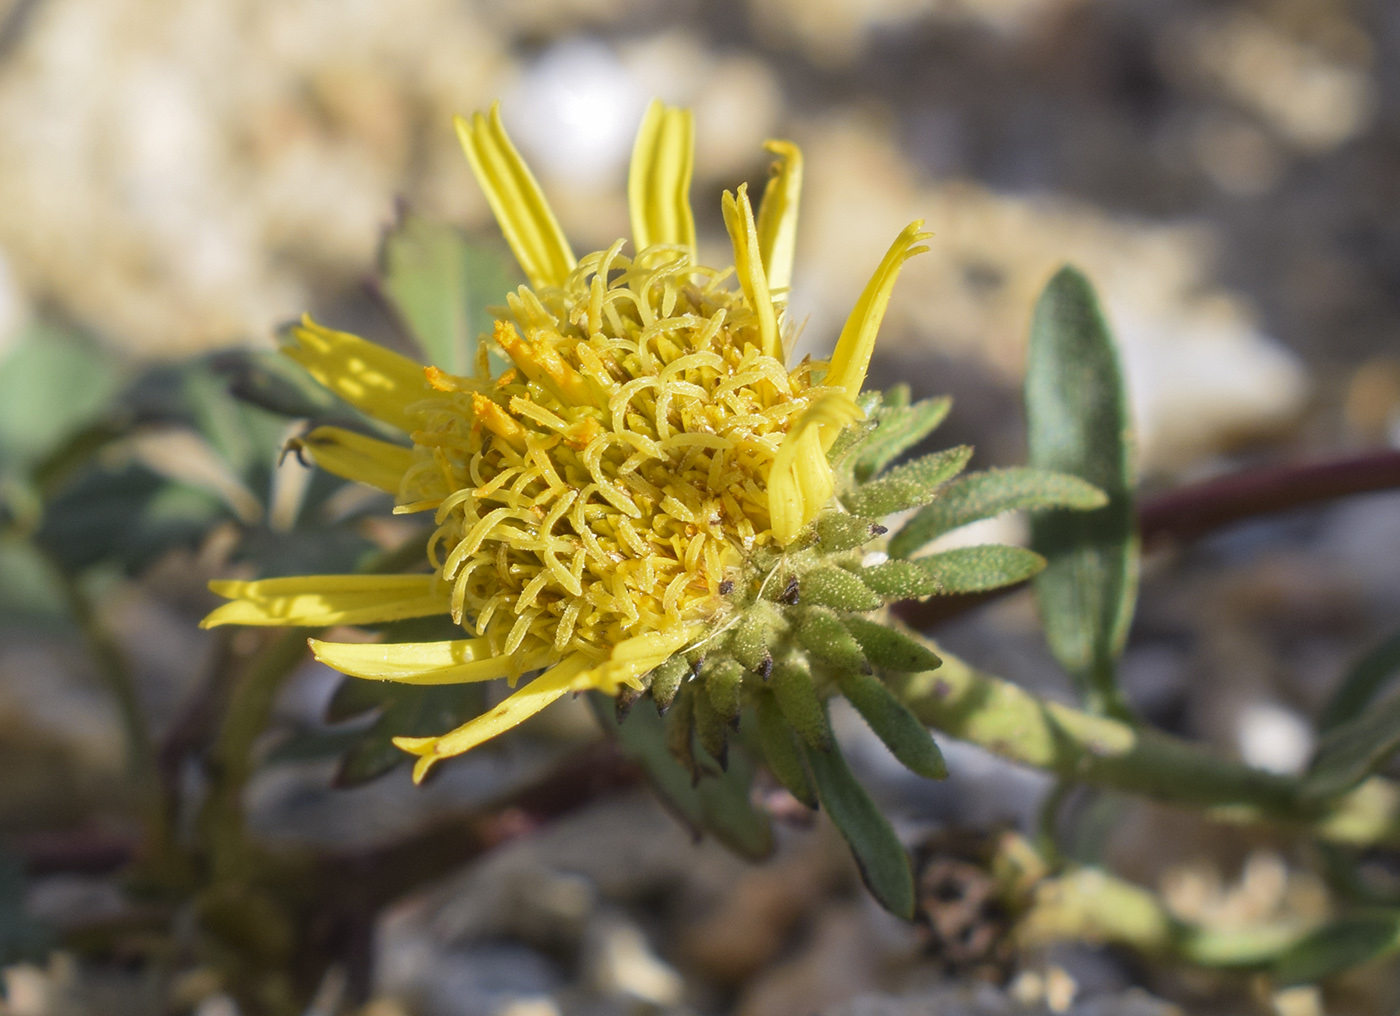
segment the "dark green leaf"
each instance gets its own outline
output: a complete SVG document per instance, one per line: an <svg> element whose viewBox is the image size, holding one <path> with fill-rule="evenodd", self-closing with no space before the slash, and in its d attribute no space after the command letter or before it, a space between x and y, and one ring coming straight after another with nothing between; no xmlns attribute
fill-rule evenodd
<svg viewBox="0 0 1400 1016"><path fill-rule="evenodd" d="M1137 589L1138 551L1134 515L1130 417L1117 350L1089 282L1076 269L1065 267L1050 281L1037 304L1032 321L1025 386L1030 466L1074 475L1101 489L1109 499L1107 506L1093 511L1048 511L1031 517L1032 545L1049 563L1036 580L1036 593L1047 641L1058 660L1075 677L1090 708L1102 712L1124 712L1114 673L1133 613Z"/></svg>
<svg viewBox="0 0 1400 1016"><path fill-rule="evenodd" d="M838 747L834 742L828 752L806 748L805 754L821 803L849 845L867 887L878 902L891 913L907 920L912 920L915 904L914 881L908 857L890 824L850 771Z"/></svg>
<svg viewBox="0 0 1400 1016"><path fill-rule="evenodd" d="M1038 555L1023 548L1001 545L981 545L947 551L911 561L892 560L860 570L861 579L873 590L890 600L979 592L1014 584L1028 579L1044 567L1044 560Z"/></svg>
<svg viewBox="0 0 1400 1016"><path fill-rule="evenodd" d="M921 401L913 405L887 405L875 411L874 417L875 427L853 452L850 467L855 479L862 483L881 472L902 453L913 447L942 423L951 408L951 398L944 397Z"/></svg>
<svg viewBox="0 0 1400 1016"><path fill-rule="evenodd" d="M941 659L923 644L910 636L879 623L861 617L844 617L842 622L859 643L867 658L874 666L885 670L906 673L936 670L942 663Z"/></svg>
<svg viewBox="0 0 1400 1016"><path fill-rule="evenodd" d="M664 720L650 709L632 709L621 723L617 721L610 697L594 691L587 696L602 727L617 737L625 753L643 769L659 797L675 816L697 834L706 830L739 855L760 860L772 851L772 834L768 815L752 805L749 792L754 772L753 764L737 746L732 750L728 770L721 775L707 775L695 782L691 773L674 759L667 745L667 725L674 715Z"/></svg>
<svg viewBox="0 0 1400 1016"><path fill-rule="evenodd" d="M837 681L842 693L899 761L914 773L932 779L944 779L948 775L946 765L940 751L926 727L891 692L879 679L871 675L855 672L838 673Z"/></svg>
<svg viewBox="0 0 1400 1016"><path fill-rule="evenodd" d="M918 511L889 542L890 557L907 557L940 535L971 522L1016 510L1043 510L1053 508L1084 510L1105 507L1108 498L1097 488L1074 476L1027 468L1011 468L970 474L948 484L935 500Z"/></svg>
<svg viewBox="0 0 1400 1016"><path fill-rule="evenodd" d="M695 697L692 687L687 684L682 686L664 719L665 745L672 759L688 773L693 783L698 779L702 771L694 755L695 711Z"/></svg>
<svg viewBox="0 0 1400 1016"><path fill-rule="evenodd" d="M0 852L0 966L6 967L25 962L39 963L46 960L49 950L57 944L54 930L29 916L25 909L26 881L24 867L19 859L6 852ZM0 978L0 1001L5 998L3 978Z"/></svg>
<svg viewBox="0 0 1400 1016"><path fill-rule="evenodd" d="M756 695L757 730L759 743L770 771L795 798L808 807L815 809L819 803L801 758L795 737L771 691L762 688Z"/></svg>
<svg viewBox="0 0 1400 1016"><path fill-rule="evenodd" d="M488 306L502 304L515 283L507 262L496 250L474 245L456 228L409 214L385 237L382 253L383 290L428 361L454 374L468 374L472 371L478 335L493 328Z"/></svg>
<svg viewBox="0 0 1400 1016"><path fill-rule="evenodd" d="M1393 676L1400 672L1400 632L1396 632L1371 650L1352 666L1333 694L1319 722L1320 731L1326 732L1359 716Z"/></svg>
<svg viewBox="0 0 1400 1016"><path fill-rule="evenodd" d="M962 471L973 453L969 446L960 446L920 458L896 467L884 475L846 493L843 499L846 506L853 514L874 517L879 517L925 504L937 496L939 487Z"/></svg>
<svg viewBox="0 0 1400 1016"><path fill-rule="evenodd" d="M1378 909L1354 914L1329 923L1311 933L1281 956L1274 969L1275 978L1283 985L1310 984L1368 961L1400 950L1400 910Z"/></svg>
<svg viewBox="0 0 1400 1016"><path fill-rule="evenodd" d="M364 731L342 758L335 780L336 786L347 787L362 785L388 772L412 757L392 744L392 739L399 736L420 737L445 733L480 714L485 709L484 688L477 684L424 686L362 681L366 684L390 685L383 692L385 699L383 711L371 727Z"/></svg>
<svg viewBox="0 0 1400 1016"><path fill-rule="evenodd" d="M1304 780L1303 793L1312 798L1331 797L1349 790L1381 766L1400 748L1400 697L1393 697L1371 707L1354 719L1330 729L1320 743Z"/></svg>
<svg viewBox="0 0 1400 1016"><path fill-rule="evenodd" d="M866 586L854 572L835 566L825 566L812 569L802 575L799 584L799 595L802 603L851 611L868 611L876 609L882 605L882 598Z"/></svg>

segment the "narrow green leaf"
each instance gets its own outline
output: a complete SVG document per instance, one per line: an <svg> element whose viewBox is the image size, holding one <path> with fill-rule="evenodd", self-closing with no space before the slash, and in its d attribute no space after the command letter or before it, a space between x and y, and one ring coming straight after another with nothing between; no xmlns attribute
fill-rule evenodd
<svg viewBox="0 0 1400 1016"><path fill-rule="evenodd" d="M892 405L888 403L874 413L875 428L855 451L850 466L856 480L863 483L883 470L901 454L911 448L942 424L951 408L952 400L946 396L922 401L912 405Z"/></svg>
<svg viewBox="0 0 1400 1016"><path fill-rule="evenodd" d="M742 703L741 697L745 669L741 663L729 658L722 658L706 668L703 677L706 694L711 705L722 721L732 724L737 723Z"/></svg>
<svg viewBox="0 0 1400 1016"><path fill-rule="evenodd" d="M695 835L706 830L738 854L757 860L767 856L772 850L772 830L767 814L752 805L749 792L754 772L753 763L737 747L731 754L728 771L720 775L707 775L695 782L690 771L676 761L668 747L668 722L649 709L633 709L622 722L617 721L611 698L599 692L591 692L587 699L604 730L617 737L624 752L641 767L659 798Z"/></svg>
<svg viewBox="0 0 1400 1016"><path fill-rule="evenodd" d="M797 657L792 657L775 665L768 685L774 696L786 721L807 745L819 751L826 751L832 745L832 736L825 709L814 688L810 669L806 661Z"/></svg>
<svg viewBox="0 0 1400 1016"><path fill-rule="evenodd" d="M1396 632L1367 653L1351 667L1330 699L1319 723L1320 730L1326 732L1358 717L1393 676L1400 673L1400 632Z"/></svg>
<svg viewBox="0 0 1400 1016"><path fill-rule="evenodd" d="M334 785L342 788L364 785L409 761L411 757L392 743L393 738L399 736L431 736L452 729L481 713L485 709L484 689L479 685L411 686L347 678L360 684L379 685L384 697L381 714L370 728L362 733L342 757L333 781Z"/></svg>
<svg viewBox="0 0 1400 1016"><path fill-rule="evenodd" d="M1088 706L1098 712L1125 712L1116 681L1116 660L1123 647L1135 604L1138 574L1138 550L1133 503L1131 421L1117 350L1088 280L1074 268L1065 267L1048 283L1037 304L1032 321L1025 386L1030 466L1074 475L1104 491L1109 504L1094 511L1047 511L1031 517L1032 545L1049 563L1036 580L1036 595L1044 628L1052 653L1076 680Z"/></svg>
<svg viewBox="0 0 1400 1016"><path fill-rule="evenodd" d="M906 920L913 919L915 903L914 880L908 856L890 824L850 771L838 747L833 743L829 751L816 751L807 746L805 754L821 803L849 845L864 882L874 897L886 910Z"/></svg>
<svg viewBox="0 0 1400 1016"><path fill-rule="evenodd" d="M835 566L825 566L812 569L802 575L799 584L801 603L850 611L869 611L879 608L883 602L880 596L867 587L856 574L846 569Z"/></svg>
<svg viewBox="0 0 1400 1016"><path fill-rule="evenodd" d="M1320 743L1303 783L1303 793L1310 798L1325 798L1340 794L1350 789L1375 771L1400 749L1400 697L1392 697L1369 708L1358 717L1330 729Z"/></svg>
<svg viewBox="0 0 1400 1016"><path fill-rule="evenodd" d="M56 449L63 442L102 414L121 379L114 359L91 338L79 332L40 319L21 331L0 361L0 464L9 463L27 466Z"/></svg>
<svg viewBox="0 0 1400 1016"><path fill-rule="evenodd" d="M848 514L837 510L829 510L820 514L816 521L817 544L824 552L833 553L855 548L886 532L885 527L876 520Z"/></svg>
<svg viewBox="0 0 1400 1016"><path fill-rule="evenodd" d="M968 523L1016 510L1042 510L1056 508L1082 511L1104 507L1108 498L1096 487L1074 476L1028 468L1010 468L974 473L950 482L933 502L921 508L889 542L890 557L908 557L935 538Z"/></svg>
<svg viewBox="0 0 1400 1016"><path fill-rule="evenodd" d="M941 666L942 660L922 643L904 633L868 619L857 617L843 617L842 622L859 643L867 658L875 667L890 671L905 673L931 671Z"/></svg>
<svg viewBox="0 0 1400 1016"><path fill-rule="evenodd" d="M855 515L878 517L927 504L937 496L939 487L962 471L973 453L970 446L960 446L920 458L896 467L884 475L846 493L843 499L847 508Z"/></svg>
<svg viewBox="0 0 1400 1016"><path fill-rule="evenodd" d="M678 654L671 657L652 671L651 694L659 712L663 713L669 709L683 681L690 671L690 665L684 656Z"/></svg>
<svg viewBox="0 0 1400 1016"><path fill-rule="evenodd" d="M892 600L978 592L994 589L1024 581L1039 572L1046 564L1039 555L1023 548L994 544L959 548L911 561L892 560L860 570L860 575L865 584L884 597Z"/></svg>
<svg viewBox="0 0 1400 1016"><path fill-rule="evenodd" d="M839 669L852 670L862 670L869 666L859 643L832 611L820 607L806 610L796 630L797 641L809 652L812 657Z"/></svg>
<svg viewBox="0 0 1400 1016"><path fill-rule="evenodd" d="M478 334L491 332L492 321L487 305L500 302L515 285L504 258L495 251L474 245L456 228L424 219L409 213L385 236L381 256L383 290L428 361L452 373L463 374L471 372Z"/></svg>
<svg viewBox="0 0 1400 1016"><path fill-rule="evenodd" d="M949 775L941 752L926 727L891 692L879 679L871 675L849 671L838 674L837 681L842 693L896 758L912 772L930 779L944 779Z"/></svg>
<svg viewBox="0 0 1400 1016"><path fill-rule="evenodd" d="M694 756L695 709L695 696L692 688L684 687L676 696L665 718L665 744L672 758L689 773L693 781L699 778L701 770Z"/></svg>
<svg viewBox="0 0 1400 1016"><path fill-rule="evenodd" d="M694 686L688 696L693 699L694 722L696 737L702 747L720 766L721 770L727 769L729 740L726 722L713 705L710 695L702 687Z"/></svg>
<svg viewBox="0 0 1400 1016"><path fill-rule="evenodd" d="M769 769L784 787L799 801L808 807L816 809L818 801L802 761L796 740L772 692L765 688L755 695L758 740Z"/></svg>
<svg viewBox="0 0 1400 1016"><path fill-rule="evenodd" d="M1274 976L1283 985L1311 984L1371 960L1400 951L1400 910L1377 909L1353 914L1327 924L1311 933L1281 956L1274 967Z"/></svg>

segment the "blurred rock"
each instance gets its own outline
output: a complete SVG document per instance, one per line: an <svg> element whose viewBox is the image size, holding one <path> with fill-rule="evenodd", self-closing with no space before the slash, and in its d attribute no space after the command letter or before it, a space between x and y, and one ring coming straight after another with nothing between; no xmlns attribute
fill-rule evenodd
<svg viewBox="0 0 1400 1016"><path fill-rule="evenodd" d="M991 985L981 984L975 986L939 988L906 996L863 996L851 1002L821 1010L821 1016L1047 1016L1052 1013L1062 1016L1183 1016L1182 1009L1137 990L1111 995L1103 995L1061 1007L1038 1003L1024 1004Z"/></svg>

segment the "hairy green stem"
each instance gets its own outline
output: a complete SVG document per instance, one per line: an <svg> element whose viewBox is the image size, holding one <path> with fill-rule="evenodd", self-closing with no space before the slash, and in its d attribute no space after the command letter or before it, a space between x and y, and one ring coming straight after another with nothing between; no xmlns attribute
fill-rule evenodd
<svg viewBox="0 0 1400 1016"><path fill-rule="evenodd" d="M1266 772L1216 756L1205 748L1157 731L1137 727L1040 698L1007 681L983 674L935 646L944 663L939 670L911 675L898 682L896 690L919 719L927 725L990 750L1014 762L1046 770L1060 777L1202 810L1217 818L1246 822L1260 822L1306 829L1325 841L1363 845L1400 845L1400 786L1376 776L1331 802L1314 803L1304 798L1298 779Z"/></svg>

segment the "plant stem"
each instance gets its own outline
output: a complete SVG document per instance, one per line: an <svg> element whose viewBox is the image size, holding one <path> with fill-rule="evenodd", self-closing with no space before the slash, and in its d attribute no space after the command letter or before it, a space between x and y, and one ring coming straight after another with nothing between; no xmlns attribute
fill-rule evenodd
<svg viewBox="0 0 1400 1016"><path fill-rule="evenodd" d="M1198 745L1161 733L1044 700L1007 681L980 673L940 648L934 647L945 662L939 670L906 676L894 687L917 717L927 725L986 748L1014 762L1046 770L1060 777L1203 810L1217 818L1306 828L1325 841L1363 845L1400 845L1400 785L1374 777L1334 801L1315 804L1303 798L1300 781L1219 758Z"/></svg>

